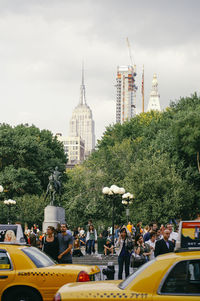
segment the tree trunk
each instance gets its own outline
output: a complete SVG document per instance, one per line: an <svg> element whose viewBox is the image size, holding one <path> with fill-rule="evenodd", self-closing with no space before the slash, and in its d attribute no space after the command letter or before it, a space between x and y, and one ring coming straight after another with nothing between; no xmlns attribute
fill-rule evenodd
<svg viewBox="0 0 200 301"><path fill-rule="evenodd" d="M200 172L200 163L199 156L199 152L197 152L197 163L199 174Z"/></svg>

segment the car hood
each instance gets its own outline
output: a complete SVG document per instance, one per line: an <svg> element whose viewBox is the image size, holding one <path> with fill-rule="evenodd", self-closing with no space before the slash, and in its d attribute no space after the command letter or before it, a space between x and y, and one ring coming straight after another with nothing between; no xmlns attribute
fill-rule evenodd
<svg viewBox="0 0 200 301"><path fill-rule="evenodd" d="M108 294L110 295L119 292L119 294L123 293L123 289L122 291L118 286L121 281L121 280L112 281L114 280L107 281L109 280L105 281L99 281L80 283L73 283L67 284L61 287L58 292L61 294L61 300L70 299L70 298L74 299L82 297L91 299L101 295Z"/></svg>
<svg viewBox="0 0 200 301"><path fill-rule="evenodd" d="M84 271L88 273L89 274L95 274L100 272L100 270L98 266L85 265L67 264L57 264L53 266L46 267L45 270L52 269L58 272L70 271L71 272L77 272Z"/></svg>

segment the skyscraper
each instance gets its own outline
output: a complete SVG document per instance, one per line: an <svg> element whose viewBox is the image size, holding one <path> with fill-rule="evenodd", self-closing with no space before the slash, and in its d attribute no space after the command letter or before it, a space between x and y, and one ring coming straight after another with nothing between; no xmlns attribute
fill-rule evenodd
<svg viewBox="0 0 200 301"><path fill-rule="evenodd" d="M80 99L79 103L75 108L72 114L72 117L70 121L70 125L69 136L74 137L80 137L84 140L85 146L85 157L87 157L95 147L95 127L92 115L92 112L90 108L87 104L86 101L86 97L84 79L84 68L82 68L82 83L80 87Z"/></svg>
<svg viewBox="0 0 200 301"><path fill-rule="evenodd" d="M149 100L147 111L155 110L156 111L161 111L160 102L160 95L158 93L158 83L156 74L154 74L152 82L152 87L150 95L150 99Z"/></svg>
<svg viewBox="0 0 200 301"><path fill-rule="evenodd" d="M121 124L125 121L135 116L136 112L136 96L135 92L137 88L135 85L135 78L136 74L134 69L133 66L119 66L117 70L117 83L116 85L117 89L116 110L116 122Z"/></svg>

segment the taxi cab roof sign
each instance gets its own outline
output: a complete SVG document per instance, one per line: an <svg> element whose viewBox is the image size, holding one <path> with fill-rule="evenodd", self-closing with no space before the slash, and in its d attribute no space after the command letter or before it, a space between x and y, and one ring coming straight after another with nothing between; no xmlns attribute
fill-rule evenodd
<svg viewBox="0 0 200 301"><path fill-rule="evenodd" d="M181 221L179 227L179 231L178 238L176 244L176 250L184 249L187 250L200 250L200 221Z"/></svg>

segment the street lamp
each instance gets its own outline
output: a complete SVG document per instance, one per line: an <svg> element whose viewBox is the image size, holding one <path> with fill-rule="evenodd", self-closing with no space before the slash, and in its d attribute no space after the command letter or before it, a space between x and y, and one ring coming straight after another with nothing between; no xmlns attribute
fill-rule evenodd
<svg viewBox="0 0 200 301"><path fill-rule="evenodd" d="M123 205L127 205L126 213L127 219L127 223L128 225L129 213L129 204L132 204L132 201L134 197L133 194L132 194L128 192L128 193L123 194L122 199L123 199L122 202Z"/></svg>
<svg viewBox="0 0 200 301"><path fill-rule="evenodd" d="M8 206L8 224L10 224L10 220L11 206L16 204L16 201L15 200L7 199L9 200L4 200L4 204Z"/></svg>
<svg viewBox="0 0 200 301"><path fill-rule="evenodd" d="M117 199L117 196L122 195L125 193L125 190L122 186L121 188L115 185L113 185L109 188L110 187L104 187L102 190L102 192L103 194L108 196L112 201L112 243L114 246L114 213L115 203L114 201L116 197Z"/></svg>

